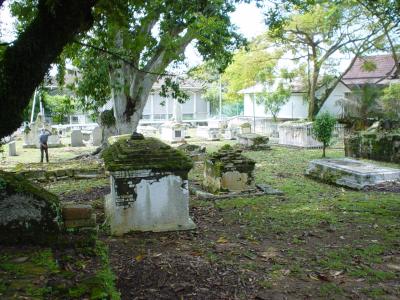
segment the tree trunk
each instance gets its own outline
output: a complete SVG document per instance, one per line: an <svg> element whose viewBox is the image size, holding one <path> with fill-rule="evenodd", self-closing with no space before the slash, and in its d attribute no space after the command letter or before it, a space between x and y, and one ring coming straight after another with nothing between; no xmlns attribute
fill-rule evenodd
<svg viewBox="0 0 400 300"><path fill-rule="evenodd" d="M320 69L319 68L317 64L314 60L313 65L313 69L311 83L309 94L308 120L314 120L315 117L318 112L316 94Z"/></svg>
<svg viewBox="0 0 400 300"><path fill-rule="evenodd" d="M50 5L48 1L42 0L38 2L38 14L27 28L11 46L7 47L0 62L0 138L12 134L21 124L23 120L22 114L24 109L28 104L31 97L36 87L40 84L51 65L61 53L64 47L73 40L76 35L89 29L93 22L91 11L97 0L75 1L77 0L52 1Z"/></svg>
<svg viewBox="0 0 400 300"><path fill-rule="evenodd" d="M323 144L323 152L322 157L325 158L326 156L326 146L327 145Z"/></svg>

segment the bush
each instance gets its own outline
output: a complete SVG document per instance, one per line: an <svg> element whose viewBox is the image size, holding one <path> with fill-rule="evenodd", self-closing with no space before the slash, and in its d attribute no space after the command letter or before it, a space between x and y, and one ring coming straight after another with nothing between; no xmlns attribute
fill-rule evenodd
<svg viewBox="0 0 400 300"><path fill-rule="evenodd" d="M390 86L386 87L383 91L383 95L381 99L386 116L393 119L399 119L400 117L400 84L391 84Z"/></svg>
<svg viewBox="0 0 400 300"><path fill-rule="evenodd" d="M327 156L325 155L326 147L330 144L333 134L334 127L336 123L336 119L331 115L329 113L325 112L317 116L313 124L312 130L313 134L317 141L321 142L323 145L323 152L322 157L323 157Z"/></svg>
<svg viewBox="0 0 400 300"><path fill-rule="evenodd" d="M111 127L115 125L116 121L114 115L113 109L109 110L106 110L101 113L100 117L100 121L101 125L107 127Z"/></svg>

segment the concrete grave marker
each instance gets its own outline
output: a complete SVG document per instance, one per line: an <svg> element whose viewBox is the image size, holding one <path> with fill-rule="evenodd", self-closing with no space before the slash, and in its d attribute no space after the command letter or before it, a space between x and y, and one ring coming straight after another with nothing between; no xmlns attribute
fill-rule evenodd
<svg viewBox="0 0 400 300"><path fill-rule="evenodd" d="M12 141L8 143L8 152L9 156L17 156L16 147L15 141Z"/></svg>
<svg viewBox="0 0 400 300"><path fill-rule="evenodd" d="M241 154L242 150L234 150L230 145L225 145L218 151L210 155L205 162L203 185L206 190L212 193L217 193L223 191L228 191L239 192L251 189L253 189L255 185L254 180L254 175L255 161L245 157Z"/></svg>
<svg viewBox="0 0 400 300"><path fill-rule="evenodd" d="M94 128L92 132L92 142L93 146L100 146L102 141L102 131L101 127L98 126Z"/></svg>
<svg viewBox="0 0 400 300"><path fill-rule="evenodd" d="M113 144L103 152L106 169L110 172L111 182L111 194L107 196L105 208L110 222L112 235L120 235L132 231L169 231L194 229L195 225L189 216L189 204L188 173L192 166L192 162L189 157L154 138L148 138L144 139L142 135L136 134L131 137L115 138Z"/></svg>
<svg viewBox="0 0 400 300"><path fill-rule="evenodd" d="M372 186L391 181L400 181L400 169L398 169L383 167L373 164L352 159L343 158L341 159L324 159L312 160L309 164L308 168L306 171L306 175L326 182L356 189L362 189L368 186Z"/></svg>
<svg viewBox="0 0 400 300"><path fill-rule="evenodd" d="M74 147L80 147L84 146L83 140L83 136L81 130L73 130L71 134L71 146Z"/></svg>

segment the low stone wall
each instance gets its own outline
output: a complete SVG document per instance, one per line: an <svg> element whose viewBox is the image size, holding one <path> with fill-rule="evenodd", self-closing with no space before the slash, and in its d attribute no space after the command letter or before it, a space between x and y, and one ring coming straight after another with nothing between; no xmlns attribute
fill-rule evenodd
<svg viewBox="0 0 400 300"><path fill-rule="evenodd" d="M346 156L350 157L371 159L373 160L400 163L400 131L378 131L376 132L359 132L349 136L345 137L345 152Z"/></svg>
<svg viewBox="0 0 400 300"><path fill-rule="evenodd" d="M66 161L61 164L59 163L40 164L38 163L24 164L20 164L15 167L12 172L23 176L27 179L32 181L43 182L67 179L70 178L78 179L82 179L99 178L106 177L104 166L102 164L92 161L86 161L82 162L78 161Z"/></svg>

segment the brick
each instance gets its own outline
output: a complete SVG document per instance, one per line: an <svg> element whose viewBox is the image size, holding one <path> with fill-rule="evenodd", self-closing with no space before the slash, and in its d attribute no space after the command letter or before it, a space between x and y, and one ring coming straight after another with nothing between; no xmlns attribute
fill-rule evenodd
<svg viewBox="0 0 400 300"><path fill-rule="evenodd" d="M68 205L67 205L62 208L62 212L64 220L73 220L90 219L93 212L91 205L72 204Z"/></svg>
<svg viewBox="0 0 400 300"><path fill-rule="evenodd" d="M96 215L94 214L92 214L90 218L86 219L67 220L64 220L64 224L67 229L89 227L95 227L96 225Z"/></svg>

